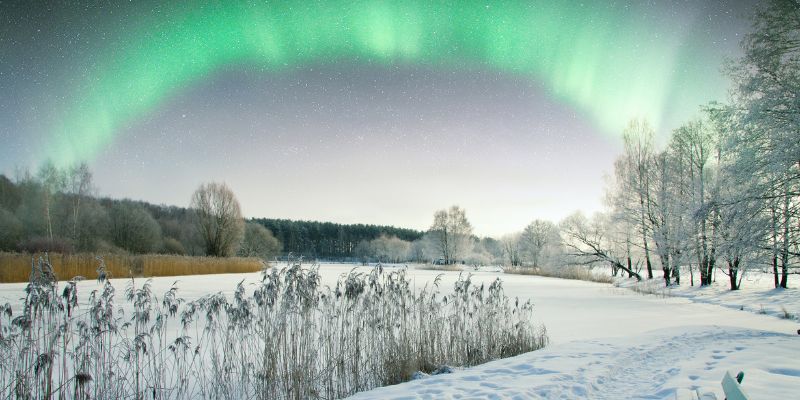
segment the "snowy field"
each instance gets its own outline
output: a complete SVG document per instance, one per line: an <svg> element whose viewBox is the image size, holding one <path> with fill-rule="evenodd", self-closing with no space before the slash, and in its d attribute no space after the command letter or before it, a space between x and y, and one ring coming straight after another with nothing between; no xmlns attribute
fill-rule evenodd
<svg viewBox="0 0 800 400"><path fill-rule="evenodd" d="M744 387L753 399L794 399L800 389L800 340L798 321L776 318L781 306L792 313L800 313L800 297L795 289L777 291L769 289L769 279L745 283L742 291L730 294L718 287L670 289L671 296L641 295L623 287L604 284L483 271L473 273L473 281L489 283L499 276L503 279L506 295L533 300L538 319L546 325L551 341L546 349L444 375L438 375L358 394L355 399L382 398L412 399L471 398L523 399L529 398L662 399L691 398L690 391L714 392L719 400L724 398L719 383L725 371L745 371ZM238 282L253 283L259 281L259 273L161 278L153 279L153 291L160 295L177 281L180 296L191 301L208 293L221 291L231 295ZM0 303L20 304L25 284L2 284L0 288ZM320 267L323 284L332 285L340 275L353 269L351 265L325 264ZM417 288L422 288L442 272L412 269L408 273ZM459 273L444 271L443 292L449 292ZM93 281L79 283L79 294L85 295L98 285ZM121 291L128 282L115 281L114 285ZM760 314L762 304L768 314Z"/></svg>

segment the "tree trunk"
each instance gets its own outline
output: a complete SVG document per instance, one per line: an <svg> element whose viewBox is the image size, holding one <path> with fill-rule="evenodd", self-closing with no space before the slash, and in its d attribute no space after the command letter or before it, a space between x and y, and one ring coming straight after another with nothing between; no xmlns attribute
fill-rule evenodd
<svg viewBox="0 0 800 400"><path fill-rule="evenodd" d="M645 218L645 208L644 197L641 191L639 195L640 201L641 217L640 215L641 229L642 237L645 255L647 271L648 275L648 280L653 278L652 266L650 258L649 249L647 238L647 232Z"/></svg>
<svg viewBox="0 0 800 400"><path fill-rule="evenodd" d="M652 265L649 252L648 243L646 239L644 239L644 247L646 263L648 278L649 279L653 279L653 274Z"/></svg>
<svg viewBox="0 0 800 400"><path fill-rule="evenodd" d="M700 278L700 285L703 286L707 285L711 282L707 273L708 259L707 255L703 255L699 266Z"/></svg>
<svg viewBox="0 0 800 400"><path fill-rule="evenodd" d="M789 239L790 213L789 215L790 196L787 184L784 195L783 218L783 241L781 251L781 276L780 287L786 289L788 281L789 247L790 240Z"/></svg>
<svg viewBox="0 0 800 400"><path fill-rule="evenodd" d="M716 271L715 266L716 268L716 261L715 248L712 243L709 260L709 268L708 273L710 281L709 284L715 282Z"/></svg>
<svg viewBox="0 0 800 400"><path fill-rule="evenodd" d="M734 291L735 290L739 290L739 287L737 278L739 266L739 261L740 263L739 257L736 257L732 260L728 259L728 264L729 270L728 268L730 283L730 290Z"/></svg>
<svg viewBox="0 0 800 400"><path fill-rule="evenodd" d="M632 259L629 254L629 256L627 258L627 265L628 267L627 271L629 276L627 277L632 278L634 275L632 268Z"/></svg>
<svg viewBox="0 0 800 400"><path fill-rule="evenodd" d="M788 250L784 250L782 253L781 262L781 274L780 287L786 289L788 286Z"/></svg>
<svg viewBox="0 0 800 400"><path fill-rule="evenodd" d="M53 238L52 226L51 219L51 196L49 192L45 192L45 215L47 226L48 239L52 242Z"/></svg>
<svg viewBox="0 0 800 400"><path fill-rule="evenodd" d="M775 207L771 207L772 215L772 260L774 283L774 287L776 288L780 287L779 275L778 264L778 253L777 230L777 213Z"/></svg>
<svg viewBox="0 0 800 400"><path fill-rule="evenodd" d="M640 275L629 268L627 268L620 263L616 261L611 261L612 265L614 265L618 268L628 273L630 277L634 277L639 281L643 280L642 279Z"/></svg>

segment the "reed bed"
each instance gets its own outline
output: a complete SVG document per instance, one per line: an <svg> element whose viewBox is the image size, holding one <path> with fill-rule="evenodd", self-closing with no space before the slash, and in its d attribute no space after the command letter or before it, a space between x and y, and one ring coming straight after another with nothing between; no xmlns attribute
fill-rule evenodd
<svg viewBox="0 0 800 400"><path fill-rule="evenodd" d="M263 267L262 261L256 258L239 258L195 257L171 255L134 255L115 254L102 256L106 267L106 273L111 277L119 278L191 275L229 273L240 273L259 272ZM54 273L58 279L67 279L80 276L89 279L97 279L98 256L93 254L50 254L49 258ZM0 283L28 282L31 266L31 261L36 259L37 255L18 253L8 253L0 252Z"/></svg>
<svg viewBox="0 0 800 400"><path fill-rule="evenodd" d="M474 269L470 266L467 266L459 264L441 265L432 264L428 263L429 264L421 264L416 267L417 269L437 271L442 271L457 272L464 271L465 268Z"/></svg>
<svg viewBox="0 0 800 400"><path fill-rule="evenodd" d="M508 267L504 268L504 273L510 274L531 275L564 279L577 280L611 284L615 281L610 275L593 273L592 271L584 267L571 266L555 269L547 269L527 267Z"/></svg>
<svg viewBox="0 0 800 400"><path fill-rule="evenodd" d="M461 275L448 295L440 294L439 280L419 291L413 290L404 270L388 272L379 267L367 273L353 271L341 277L334 288L320 286L318 269L297 264L263 270L261 282L248 294L241 282L230 299L218 292L188 303L181 300L176 286L159 297L151 291L150 282L131 279L124 291L124 305L118 305L116 288L106 279L106 266L100 263L98 287L79 302L76 281L66 282L61 289L46 258L40 258L32 268L23 308L16 316L8 304L0 309L0 394L3 398L148 399L329 399L345 397L359 391L406 381L417 371L430 372L441 366L469 366L538 349L548 344L545 329L532 323L533 305L505 297L500 279L486 287L473 285L469 275Z"/></svg>

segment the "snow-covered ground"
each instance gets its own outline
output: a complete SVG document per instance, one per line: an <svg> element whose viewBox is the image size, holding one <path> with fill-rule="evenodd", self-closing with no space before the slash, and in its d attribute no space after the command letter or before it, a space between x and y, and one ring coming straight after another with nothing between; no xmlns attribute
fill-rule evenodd
<svg viewBox="0 0 800 400"><path fill-rule="evenodd" d="M710 288L674 288L661 293L672 296L642 295L625 288L608 285L528 276L504 275L507 293L534 298L540 318L547 326L553 344L546 349L464 370L448 375L439 375L359 394L352 399L391 398L401 399L478 398L519 399L569 399L580 398L603 399L659 399L692 398L692 392L713 393L719 400L724 398L720 384L725 371L745 371L743 386L752 399L795 399L800 388L800 337L796 333L800 323L777 318L778 312L761 315L761 304L766 310L799 309L800 297L795 289L777 290L768 288L771 281L762 277L746 281L742 291L728 293L722 280ZM664 284L659 281L652 281L653 289Z"/></svg>
<svg viewBox="0 0 800 400"><path fill-rule="evenodd" d="M500 276L508 295L534 300L538 317L547 327L552 344L546 349L444 375L439 375L358 394L355 399L388 398L408 399L473 398L523 399L529 398L673 399L677 396L691 398L689 391L714 392L720 400L723 396L719 382L726 370L745 372L744 387L753 399L794 399L800 390L800 339L797 334L798 322L758 313L761 305L781 304L793 313L800 312L797 290L774 291L763 285L745 285L742 291L730 295L720 288L683 288L670 290L672 296L641 295L623 287L532 276L508 275L492 271L473 272L473 281L489 283ZM178 280L179 295L190 300L212 292L223 291L231 295L238 281L257 282L260 274L231 274L153 279L153 291L160 295ZM340 274L349 272L353 266L330 263L320 267L323 284L333 285ZM0 302L19 303L25 284L2 284L0 288ZM418 289L429 283L442 272L417 269L412 267L408 272ZM442 291L449 292L459 273L443 272ZM95 281L80 282L79 291L85 295L97 286ZM126 282L113 282L120 293Z"/></svg>
<svg viewBox="0 0 800 400"><path fill-rule="evenodd" d="M800 292L794 286L800 284L798 276L791 276L789 280L789 289L774 289L774 282L772 274L763 273L759 271L748 271L741 283L741 289L731 292L728 277L719 272L716 280L712 285L704 287L689 285L685 278L682 285L665 288L662 279L656 279L639 283L632 280L617 280L616 286L633 289L638 288L647 292L652 292L662 296L683 297L697 303L715 304L734 309L761 314L765 314L781 318L792 317L796 319L800 314Z"/></svg>
<svg viewBox="0 0 800 400"><path fill-rule="evenodd" d="M708 325L667 328L627 337L583 340L555 345L543 350L493 362L447 375L438 375L394 386L381 388L355 395L351 399L461 399L476 398L499 399L660 399L691 398L691 391L698 388L701 393L715 392L717 399L724 399L719 384L725 370L744 370L746 374L743 385L752 399L796 399L800 383L800 371L797 361L800 351L799 338L787 334L768 331Z"/></svg>

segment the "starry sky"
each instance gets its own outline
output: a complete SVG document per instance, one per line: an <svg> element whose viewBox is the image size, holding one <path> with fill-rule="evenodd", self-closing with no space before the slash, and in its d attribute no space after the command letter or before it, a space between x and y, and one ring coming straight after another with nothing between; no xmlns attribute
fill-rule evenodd
<svg viewBox="0 0 800 400"><path fill-rule="evenodd" d="M724 100L729 83L720 70L726 58L735 57L755 2L707 1L619 1L615 2L491 1L432 2L426 1L130 2L56 2L0 1L0 172L12 176L20 167L34 170L47 158L62 166L86 160L92 168L99 194L186 206L194 189L204 181L226 181L238 196L245 216L382 224L427 229L434 211L456 203L465 208L477 234L495 236L519 230L536 217L555 221L578 209L590 213L601 209L605 179L621 149L621 133L630 118L647 118L662 139L709 100Z"/></svg>

